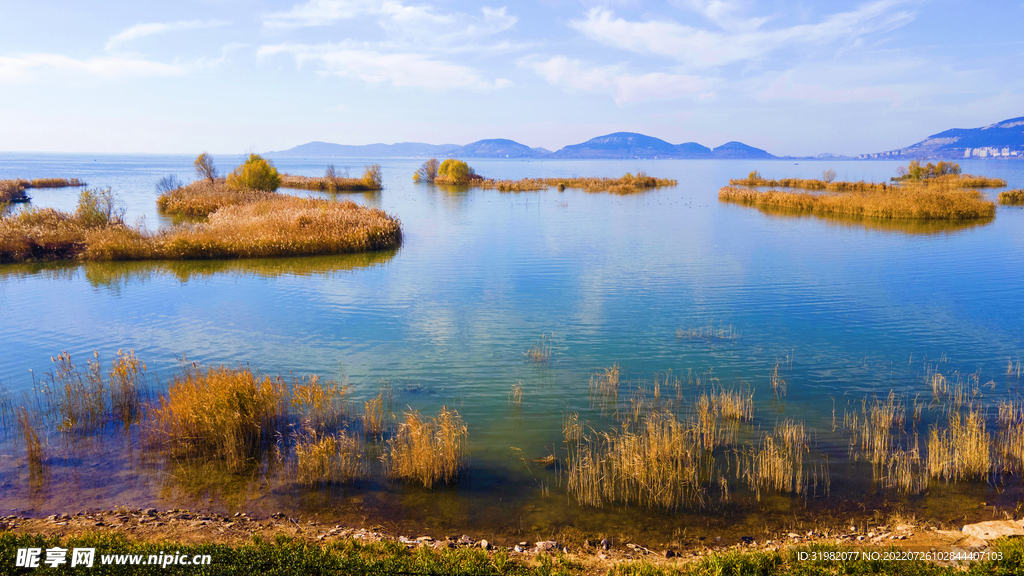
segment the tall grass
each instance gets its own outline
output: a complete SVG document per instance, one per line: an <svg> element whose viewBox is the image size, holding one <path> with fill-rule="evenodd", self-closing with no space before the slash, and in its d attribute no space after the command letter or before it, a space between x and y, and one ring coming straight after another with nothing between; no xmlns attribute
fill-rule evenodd
<svg viewBox="0 0 1024 576"><path fill-rule="evenodd" d="M772 432L763 435L759 446L746 452L741 460L741 476L754 491L759 499L763 491L769 491L802 494L806 488L806 479L804 473L804 454L808 452L806 431L803 424L788 420L777 424Z"/></svg>
<svg viewBox="0 0 1024 576"><path fill-rule="evenodd" d="M275 197L275 193L262 190L240 189L227 186L223 179L213 181L207 180L199 180L188 185L173 189L160 195L157 200L158 209L168 214L200 217L207 216L224 207L242 204L246 204Z"/></svg>
<svg viewBox="0 0 1024 576"><path fill-rule="evenodd" d="M282 180L281 187L329 192L366 191L382 190L381 169L379 164L365 166L364 174L359 178L352 178L336 175L333 170L333 166L329 167L324 177L310 177L297 175L281 174Z"/></svg>
<svg viewBox="0 0 1024 576"><path fill-rule="evenodd" d="M546 363L550 362L552 355L552 347L550 338L545 333L541 339L527 350L524 354L525 358L536 363Z"/></svg>
<svg viewBox="0 0 1024 576"><path fill-rule="evenodd" d="M118 220L93 225L77 213L73 215L50 209L32 210L0 219L0 263L52 259L116 260L244 258L334 254L382 250L399 246L402 238L400 221L380 210L358 206L354 203L300 198L256 191L234 191L219 183L214 185L204 182L188 186L188 194L180 195L178 189L161 197L168 209L188 214L202 214L212 210L206 222L178 226L153 232L127 226Z"/></svg>
<svg viewBox="0 0 1024 576"><path fill-rule="evenodd" d="M192 364L183 366L182 373L174 379L165 395L161 395L156 406L148 413L149 439L150 445L159 447L176 457L223 460L231 469L241 469L275 441L274 433L284 423L287 409L288 390L284 380L259 375L246 368L204 367Z"/></svg>
<svg viewBox="0 0 1024 576"><path fill-rule="evenodd" d="M986 419L982 409L970 406L964 415L957 411L951 411L948 416L948 426L944 431L932 426L929 434L927 466L932 477L949 481L956 481L972 479L984 479L992 470L991 437L986 428Z"/></svg>
<svg viewBox="0 0 1024 576"><path fill-rule="evenodd" d="M117 357L113 360L111 369L109 373L108 386L111 410L114 417L121 421L126 428L139 419L143 398L147 392L146 366L135 355L133 350L126 353L122 350L118 350Z"/></svg>
<svg viewBox="0 0 1024 576"><path fill-rule="evenodd" d="M0 204L27 201L28 199L25 195L25 190L32 188L81 187L87 184L76 178L67 179L61 178L40 178L31 180L21 179L16 179L0 180Z"/></svg>
<svg viewBox="0 0 1024 576"><path fill-rule="evenodd" d="M296 482L309 485L324 483L345 483L369 476L369 469L362 437L344 432L330 433L321 432L314 427L307 427L295 438L294 449L296 456Z"/></svg>
<svg viewBox="0 0 1024 576"><path fill-rule="evenodd" d="M995 204L985 199L981 192L950 187L915 185L905 185L885 189L835 193L784 192L776 190L764 191L728 186L719 190L719 200L748 205L781 207L816 212L853 215L861 217L907 219L960 219L991 218L995 213Z"/></svg>
<svg viewBox="0 0 1024 576"><path fill-rule="evenodd" d="M385 392L381 391L376 397L364 402L364 412L362 418L364 434L368 436L379 436L384 432L385 426Z"/></svg>
<svg viewBox="0 0 1024 576"><path fill-rule="evenodd" d="M635 175L628 173L621 177L617 178L583 177L563 178L526 178L518 180L499 180L485 179L469 182L470 186L488 189L496 189L501 192L520 192L542 190L555 187L561 190L568 188L581 189L590 193L605 192L616 194L632 194L658 188L676 186L678 181L671 179L663 179L650 176L643 172L639 172Z"/></svg>
<svg viewBox="0 0 1024 576"><path fill-rule="evenodd" d="M350 389L347 383L340 383L335 381L321 382L319 376L313 375L292 383L289 396L291 409L302 421L304 427L316 430L337 430L343 425L351 410L349 403Z"/></svg>
<svg viewBox="0 0 1024 576"><path fill-rule="evenodd" d="M634 432L626 422L620 430L607 433L586 432L575 413L569 414L563 423L563 438L568 451L566 475L568 492L583 505L598 507L617 502L671 510L683 507L703 506L708 498L701 479L708 473L710 459L700 447L694 428L669 413L660 411L649 414Z"/></svg>
<svg viewBox="0 0 1024 576"><path fill-rule="evenodd" d="M940 186L944 187L965 188L1001 187L1006 186L1006 181L1001 179L970 175L952 174L930 178L911 180L895 184L883 182L879 183L861 181L857 182L837 181L831 181L823 179L799 179L795 178L781 179L765 179L755 172L746 178L740 179L730 179L729 186L768 187L795 188L799 189L838 192L882 192L898 190L907 185Z"/></svg>
<svg viewBox="0 0 1024 576"><path fill-rule="evenodd" d="M1024 189L1015 189L1002 192L999 193L998 200L999 204L1006 205L1017 205L1024 204Z"/></svg>
<svg viewBox="0 0 1024 576"><path fill-rule="evenodd" d="M466 468L469 453L468 430L462 419L456 411L442 407L436 417L425 418L417 411L408 412L392 438L387 442L390 450L383 458L388 477L419 483L429 489L435 484L453 482Z"/></svg>
<svg viewBox="0 0 1024 576"><path fill-rule="evenodd" d="M602 413L616 412L618 404L618 395L620 380L620 365L617 363L612 366L590 376L589 386L591 405L600 405Z"/></svg>
<svg viewBox="0 0 1024 576"><path fill-rule="evenodd" d="M45 457L43 445L40 435L40 426L34 414L25 406L20 406L15 409L15 418L26 446L26 455L31 471L35 473L42 470Z"/></svg>

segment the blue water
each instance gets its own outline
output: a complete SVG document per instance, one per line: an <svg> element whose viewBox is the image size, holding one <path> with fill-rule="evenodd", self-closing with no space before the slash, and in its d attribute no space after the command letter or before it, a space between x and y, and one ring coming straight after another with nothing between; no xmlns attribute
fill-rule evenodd
<svg viewBox="0 0 1024 576"><path fill-rule="evenodd" d="M662 375L710 374L726 387L749 386L755 390L754 431L788 417L803 421L813 431L815 457L829 455L835 487L859 468L843 466L850 435L833 428L833 409L858 408L867 394L931 395L926 371L977 375L987 404L1015 396L1019 380L1007 375L1007 365L1024 355L1024 210L1000 206L994 221L940 228L773 214L717 200L718 188L756 169L765 177L816 177L830 167L844 180L886 180L896 172L896 162L688 161L472 161L478 173L497 178L560 176L615 176L638 171L679 180L678 186L626 197L570 190L510 194L489 190L451 191L410 181L422 159L335 160L358 176L366 162L383 165L384 191L340 196L394 213L403 223L404 244L396 254L208 263L120 263L0 265L0 383L16 397L51 367L50 357L66 349L83 364L95 349L107 361L119 349L133 349L165 383L183 357L203 363L249 364L265 372L349 379L357 399L371 398L386 381L397 391L395 410L409 407L430 413L447 404L466 418L472 445L471 479L446 492L459 512L451 522L484 522L502 493L522 507L548 500L540 527L609 522L606 511L583 512L569 502L554 473L526 469L514 446L533 459L558 450L563 414L575 410L599 427L608 423L589 405L589 375L617 363L622 367L623 394ZM110 187L126 202L127 218L153 228L171 223L155 209L155 182L169 173L190 181L192 157L8 155L0 155L0 178L79 177L91 187ZM963 172L1005 178L1014 189L1024 186L1024 162L964 161ZM678 340L675 331L709 325L734 327L741 337L721 342ZM34 205L73 209L79 189L30 190ZM327 160L279 159L276 167L292 174L321 175ZM551 363L538 365L523 356L544 334L554 345ZM778 362L784 364L787 395L776 400L768 377ZM150 480L138 480L128 495L140 501L154 498ZM509 408L509 391L520 382L526 394L521 411ZM40 510L76 501L56 494L27 508ZM119 502L117 489L98 486L97 502ZM344 509L347 496L331 496L327 505ZM217 157L222 171L240 159ZM256 501L297 497L264 493ZM992 489L970 488L980 501ZM556 498L537 496L546 483ZM926 416L922 430L938 416Z"/></svg>

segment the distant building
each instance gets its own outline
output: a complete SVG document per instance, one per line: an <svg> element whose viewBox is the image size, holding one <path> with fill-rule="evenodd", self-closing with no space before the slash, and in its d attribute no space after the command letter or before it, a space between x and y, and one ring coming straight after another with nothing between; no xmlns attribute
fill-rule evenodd
<svg viewBox="0 0 1024 576"><path fill-rule="evenodd" d="M971 156L972 150L971 148L966 148L964 154L964 158L968 158Z"/></svg>

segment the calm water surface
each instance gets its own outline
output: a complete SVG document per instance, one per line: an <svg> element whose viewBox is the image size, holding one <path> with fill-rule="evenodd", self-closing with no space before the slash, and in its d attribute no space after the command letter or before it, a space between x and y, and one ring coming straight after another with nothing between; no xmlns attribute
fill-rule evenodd
<svg viewBox="0 0 1024 576"><path fill-rule="evenodd" d="M50 357L65 349L82 363L96 350L106 362L120 349L133 349L165 383L182 359L217 364L247 363L267 373L349 378L357 401L375 396L382 383L391 383L396 413L408 407L431 414L445 404L465 417L473 449L469 476L454 486L432 491L375 480L355 486L305 492L261 478L229 480L199 469L162 470L139 461L130 441L63 445L47 485L32 487L18 446L8 434L0 469L2 507L40 514L119 504L281 510L442 530L476 529L484 533L545 536L568 526L595 532L650 534L651 539L752 528L809 511L841 515L861 501L910 507L919 515L946 518L974 513L981 502L1012 507L1019 491L1012 482L938 484L924 496L902 497L872 487L870 466L849 460L850 434L842 428L843 410L859 411L863 398L895 392L911 404L916 395L931 401L930 371L978 382L985 405L1016 397L1020 380L1006 370L1024 354L1024 210L1001 206L993 222L944 225L858 221L771 213L717 201L718 188L756 168L766 177L817 177L828 167L845 180L887 180L897 162L696 161L472 161L478 172L492 177L613 176L639 171L679 180L678 186L631 196L550 191L515 194L476 190L454 191L410 182L421 160L334 160L357 176L367 161L383 164L385 191L342 196L401 217L406 241L398 252L371 255L221 262L0 265L0 384L16 399L51 367ZM567 495L557 472L523 460L562 454L562 415L575 411L599 430L615 424L590 406L589 375L617 363L622 369L621 399L669 374L680 377L688 403L702 390L692 380L754 389L755 420L740 433L751 437L785 419L803 420L812 435L807 462L827 467L832 487L828 496L737 498L735 505L665 514L613 507L597 510L580 507ZM171 223L155 209L155 182L169 173L191 180L191 158L174 156L69 156L0 154L0 178L79 177L93 187L110 187L126 202L128 218L154 228ZM1003 177L1015 188L1024 187L1024 162L962 162L964 172ZM678 339L675 332L709 325L734 327L741 337L718 342ZM30 190L35 205L73 209L79 189ZM281 159L276 166L291 174L321 175L328 160ZM554 345L550 364L530 363L523 356L545 334ZM769 377L778 363L788 386L785 397L773 395ZM519 382L526 393L521 410L509 406L509 392ZM942 412L925 410L918 428L923 435ZM217 158L222 171L240 162L236 157Z"/></svg>

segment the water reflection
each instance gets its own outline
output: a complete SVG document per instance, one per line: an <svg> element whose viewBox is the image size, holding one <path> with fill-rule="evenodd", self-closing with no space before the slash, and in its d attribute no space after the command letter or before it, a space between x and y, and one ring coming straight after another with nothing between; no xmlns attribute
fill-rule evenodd
<svg viewBox="0 0 1024 576"><path fill-rule="evenodd" d="M205 279L218 275L273 278L284 276L329 276L382 265L392 260L398 251L392 250L341 255L286 258L215 260L155 261L130 261L67 263L48 262L6 265L0 268L0 280L38 276L56 280L69 280L82 273L92 286L111 288L131 283L145 282L162 277L172 277L183 283L196 279Z"/></svg>

